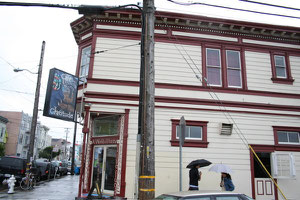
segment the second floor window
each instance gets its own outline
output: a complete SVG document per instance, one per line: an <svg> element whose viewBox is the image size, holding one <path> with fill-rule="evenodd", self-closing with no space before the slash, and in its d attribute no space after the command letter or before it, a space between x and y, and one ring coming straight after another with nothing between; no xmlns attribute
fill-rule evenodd
<svg viewBox="0 0 300 200"><path fill-rule="evenodd" d="M275 66L276 77L279 78L287 78L286 67L285 57L284 56L280 56L276 55L274 56Z"/></svg>
<svg viewBox="0 0 300 200"><path fill-rule="evenodd" d="M228 87L241 87L241 68L240 55L240 51L226 50L227 72L227 77Z"/></svg>
<svg viewBox="0 0 300 200"><path fill-rule="evenodd" d="M205 57L206 61L205 66L206 64L206 69L207 85L212 86L221 87L238 88L242 88L242 74L241 55L240 51L236 50L228 50L222 49L206 48L206 55Z"/></svg>
<svg viewBox="0 0 300 200"><path fill-rule="evenodd" d="M91 51L91 46L89 46L85 48L82 51L81 57L80 70L79 75L80 79L82 77L87 77L89 70L90 59Z"/></svg>
<svg viewBox="0 0 300 200"><path fill-rule="evenodd" d="M216 86L220 86L222 85L221 74L222 72L221 67L221 63L220 50L218 49L206 49L206 58L207 76L207 82L209 85Z"/></svg>

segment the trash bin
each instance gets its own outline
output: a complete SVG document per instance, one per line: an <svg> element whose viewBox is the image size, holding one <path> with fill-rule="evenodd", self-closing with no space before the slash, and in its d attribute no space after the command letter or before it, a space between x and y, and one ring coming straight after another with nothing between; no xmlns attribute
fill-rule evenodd
<svg viewBox="0 0 300 200"><path fill-rule="evenodd" d="M79 175L80 173L80 167L75 167L75 170L74 171L76 175Z"/></svg>

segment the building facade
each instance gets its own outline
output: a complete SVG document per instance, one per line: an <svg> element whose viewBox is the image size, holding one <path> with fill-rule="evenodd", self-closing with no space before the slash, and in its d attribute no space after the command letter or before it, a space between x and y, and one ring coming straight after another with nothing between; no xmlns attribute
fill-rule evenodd
<svg viewBox="0 0 300 200"><path fill-rule="evenodd" d="M230 166L234 172L232 178L235 185L235 191L244 193L256 199L283 199L278 190L262 170L249 148L251 146L275 179L287 198L296 199L300 196L300 192L297 188L300 183L300 143L299 139L300 127L299 123L300 115L300 28L203 17L185 14L162 12L156 12L155 31L155 194L179 191L179 143L177 130L180 118L185 117L188 131L183 148L183 166L196 159L203 158L215 164L222 163ZM79 48L78 64L76 73L82 80L78 94L78 101L84 109L77 109L84 114L84 124L83 155L79 191L79 195L88 192L99 168L101 172L101 190L107 194L130 198L137 198L138 169L138 150L137 141L139 96L141 19L140 13L134 10L108 11L98 15L86 15L70 24ZM209 171L207 167L202 169L202 179L199 183L200 189L213 189L220 190L220 174ZM183 168L183 191L188 189L188 169Z"/></svg>
<svg viewBox="0 0 300 200"><path fill-rule="evenodd" d="M6 155L11 156L16 156L24 158L27 158L27 154L29 150L30 136L30 130L32 117L27 114L23 112L4 111L0 111L0 114L8 119L7 128L7 141L5 147L5 151ZM40 122L37 123L35 138L34 147L34 157L38 159L38 153L42 148L41 144L44 144L44 135L48 133L49 129L45 126L42 126Z"/></svg>
<svg viewBox="0 0 300 200"><path fill-rule="evenodd" d="M7 129L6 124L8 123L8 119L4 117L0 116L0 144L3 148L4 146L4 152L2 153L5 153L5 145L7 141Z"/></svg>

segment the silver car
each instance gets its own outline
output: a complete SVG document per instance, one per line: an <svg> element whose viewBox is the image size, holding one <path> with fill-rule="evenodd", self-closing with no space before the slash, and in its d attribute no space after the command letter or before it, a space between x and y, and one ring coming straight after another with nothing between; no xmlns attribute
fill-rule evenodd
<svg viewBox="0 0 300 200"><path fill-rule="evenodd" d="M165 194L159 196L155 199L170 200L254 200L244 194L234 192L222 191L183 191L185 192L180 192Z"/></svg>

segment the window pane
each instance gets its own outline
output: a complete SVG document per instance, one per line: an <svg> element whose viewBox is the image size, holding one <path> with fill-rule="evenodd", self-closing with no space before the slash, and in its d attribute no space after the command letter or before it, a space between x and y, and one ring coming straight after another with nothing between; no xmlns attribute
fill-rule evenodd
<svg viewBox="0 0 300 200"><path fill-rule="evenodd" d="M207 80L208 84L213 85L221 85L221 72L220 68L216 68L208 67L207 70Z"/></svg>
<svg viewBox="0 0 300 200"><path fill-rule="evenodd" d="M288 134L288 138L289 142L294 143L299 143L299 133L297 132L289 132Z"/></svg>
<svg viewBox="0 0 300 200"><path fill-rule="evenodd" d="M275 66L280 66L285 67L285 63L284 58L286 57L282 56L275 56Z"/></svg>
<svg viewBox="0 0 300 200"><path fill-rule="evenodd" d="M238 51L226 51L227 61L227 67L229 68L233 68L240 69L240 55Z"/></svg>
<svg viewBox="0 0 300 200"><path fill-rule="evenodd" d="M193 138L197 138L202 139L202 127L192 126L190 126L190 137Z"/></svg>
<svg viewBox="0 0 300 200"><path fill-rule="evenodd" d="M118 133L119 116L108 116L104 117L96 118L94 121L94 131L93 136L97 136L112 135L117 135Z"/></svg>
<svg viewBox="0 0 300 200"><path fill-rule="evenodd" d="M176 138L179 138L179 134L181 131L180 127L178 124L176 127ZM189 128L190 127L186 126L185 135L186 138L189 137Z"/></svg>
<svg viewBox="0 0 300 200"><path fill-rule="evenodd" d="M210 66L220 66L220 51L216 49L207 49L207 65Z"/></svg>
<svg viewBox="0 0 300 200"><path fill-rule="evenodd" d="M90 60L91 46L87 47L82 50L81 60L80 71L80 76L87 76L88 74L88 72Z"/></svg>
<svg viewBox="0 0 300 200"><path fill-rule="evenodd" d="M278 142L288 142L288 140L287 133L285 132L279 131L277 132L278 138Z"/></svg>
<svg viewBox="0 0 300 200"><path fill-rule="evenodd" d="M279 77L286 77L286 69L282 67L276 67L276 76Z"/></svg>
<svg viewBox="0 0 300 200"><path fill-rule="evenodd" d="M236 70L228 69L227 72L228 84L229 86L233 86L240 87L241 85L241 75L240 70Z"/></svg>

